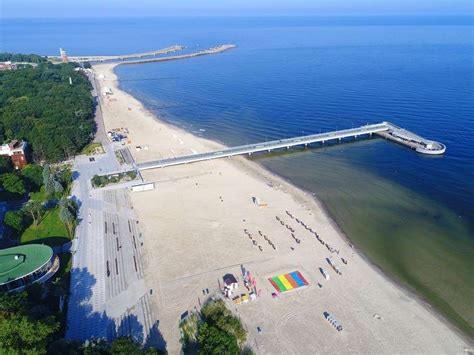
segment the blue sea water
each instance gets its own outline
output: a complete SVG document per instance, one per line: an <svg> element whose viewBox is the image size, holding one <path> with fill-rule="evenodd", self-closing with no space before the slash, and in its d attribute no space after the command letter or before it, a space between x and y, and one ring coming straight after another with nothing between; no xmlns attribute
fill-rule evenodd
<svg viewBox="0 0 474 355"><path fill-rule="evenodd" d="M121 87L143 101L147 107L166 120L200 135L232 145L351 127L386 120L447 145L447 153L441 157L422 156L400 146L378 139L374 139L310 150L296 149L291 152L255 157L259 163L318 196L341 228L375 264L415 289L468 333L473 334L474 306L472 298L474 263L474 67L474 20L469 17L283 17L279 18L163 18L132 19L6 20L1 25L0 50L56 55L60 46L71 54L114 54L147 51L175 44L186 45L189 51L225 43L235 43L238 48L222 54L181 61L117 67Z"/></svg>

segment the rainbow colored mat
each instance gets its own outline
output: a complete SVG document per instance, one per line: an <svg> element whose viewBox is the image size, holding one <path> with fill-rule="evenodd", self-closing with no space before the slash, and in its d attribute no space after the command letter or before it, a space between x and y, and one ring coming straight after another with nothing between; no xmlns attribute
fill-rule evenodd
<svg viewBox="0 0 474 355"><path fill-rule="evenodd" d="M288 291L297 288L308 285L308 283L301 273L298 270L293 272L279 275L268 279L269 281L277 291L282 292Z"/></svg>

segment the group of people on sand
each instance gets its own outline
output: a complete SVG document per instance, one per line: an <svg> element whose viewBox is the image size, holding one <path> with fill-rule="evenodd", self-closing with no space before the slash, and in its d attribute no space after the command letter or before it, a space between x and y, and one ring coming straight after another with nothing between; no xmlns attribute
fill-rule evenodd
<svg viewBox="0 0 474 355"><path fill-rule="evenodd" d="M296 233L295 232L294 228L293 228L282 219L278 216L276 216L276 220L283 226L284 226L291 232L291 236L297 244L300 244L301 242L301 240L296 237L294 233ZM292 248L291 248L292 250L294 249Z"/></svg>
<svg viewBox="0 0 474 355"><path fill-rule="evenodd" d="M269 237L263 233L263 232L259 230L258 232L260 236L262 236L275 251L276 249L276 247Z"/></svg>
<svg viewBox="0 0 474 355"><path fill-rule="evenodd" d="M313 234L320 243L328 249L328 251L334 254L339 255L339 250L333 247L323 240L317 232L312 229L312 228L305 224L305 222L294 216L291 212L287 211L285 211L287 215L298 223L308 231ZM293 235L294 229L290 227L286 224L278 217L277 216L277 220L279 220L282 225L286 225L292 232L292 237ZM341 257L342 262L347 265L347 260Z"/></svg>
<svg viewBox="0 0 474 355"><path fill-rule="evenodd" d="M334 254L339 255L339 250L331 246L321 238L319 234L305 223L305 222L301 220L288 211L284 211L288 216L299 224L309 232L312 233L319 242L328 249L328 251ZM300 239L296 237L294 228L283 220L280 216L275 216L276 220L289 231L291 236L297 244L302 243ZM244 232L252 242L259 250L263 252L263 248L257 241L249 231L248 229L244 229ZM276 247L272 240L259 229L258 234L276 251ZM342 262L347 265L347 260L341 257ZM295 248L290 247L292 251Z"/></svg>
<svg viewBox="0 0 474 355"><path fill-rule="evenodd" d="M316 237L316 239L332 253L339 255L339 250L332 247L320 237L320 235L310 227L308 226L301 220L296 217L288 211L286 211L286 213L289 217L293 219Z"/></svg>
<svg viewBox="0 0 474 355"><path fill-rule="evenodd" d="M244 229L244 232L249 238L252 242L254 246L256 246L262 253L263 251L263 247L254 239L253 238L252 234L246 229ZM276 246L274 244L267 235L263 234L262 231L259 230L258 232L260 236L264 236L263 237L274 250L276 250Z"/></svg>

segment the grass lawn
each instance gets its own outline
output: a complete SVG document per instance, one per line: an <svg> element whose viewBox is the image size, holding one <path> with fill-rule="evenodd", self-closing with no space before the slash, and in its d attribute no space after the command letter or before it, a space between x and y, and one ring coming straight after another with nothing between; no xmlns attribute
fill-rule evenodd
<svg viewBox="0 0 474 355"><path fill-rule="evenodd" d="M101 143L91 143L86 146L83 149L80 154L91 155L100 154L104 153L104 150Z"/></svg>
<svg viewBox="0 0 474 355"><path fill-rule="evenodd" d="M25 230L21 236L20 240L21 244L45 244L52 247L60 245L71 240L68 236L66 228L59 217L59 207L56 207L47 211L40 223L36 226L32 225Z"/></svg>

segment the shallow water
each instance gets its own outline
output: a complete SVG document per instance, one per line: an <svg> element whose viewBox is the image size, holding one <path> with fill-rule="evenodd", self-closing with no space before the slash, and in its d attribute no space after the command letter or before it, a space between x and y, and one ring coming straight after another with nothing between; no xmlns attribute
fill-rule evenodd
<svg viewBox="0 0 474 355"><path fill-rule="evenodd" d="M145 51L177 43L187 45L189 51L223 43L236 43L238 48L223 54L181 61L119 67L117 71L123 88L137 97L162 118L202 136L233 145L344 128L386 120L448 145L444 157L426 157L389 142L375 139L305 150L301 149L253 157L261 164L298 185L316 194L342 229L375 264L416 290L469 334L474 335L474 282L472 276L474 272L474 119L474 26L471 18L357 18L175 19L46 21L5 23L2 43L5 49L53 54L62 45L72 54L109 54ZM36 28L34 35L27 29Z"/></svg>

